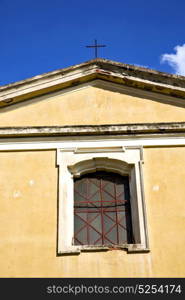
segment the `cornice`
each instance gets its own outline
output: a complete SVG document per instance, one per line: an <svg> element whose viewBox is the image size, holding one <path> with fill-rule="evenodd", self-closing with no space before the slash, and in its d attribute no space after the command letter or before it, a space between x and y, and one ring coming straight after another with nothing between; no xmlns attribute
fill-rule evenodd
<svg viewBox="0 0 185 300"><path fill-rule="evenodd" d="M55 126L23 127L0 127L0 137L8 138L11 137L30 137L53 136L87 136L116 135L131 136L142 135L146 135L148 134L153 135L160 134L160 135L172 133L172 134L185 133L185 122L172 122L168 123L160 123L128 124L124 124L102 125L91 125L69 126Z"/></svg>
<svg viewBox="0 0 185 300"><path fill-rule="evenodd" d="M14 83L0 87L0 107L11 105L18 102L28 100L49 93L80 85L84 83L92 81L96 79L100 79L105 82L116 83L123 87L126 86L156 93L156 92L167 96L185 99L185 77L160 72L140 67L115 62L103 59L96 59L67 68L57 70Z"/></svg>

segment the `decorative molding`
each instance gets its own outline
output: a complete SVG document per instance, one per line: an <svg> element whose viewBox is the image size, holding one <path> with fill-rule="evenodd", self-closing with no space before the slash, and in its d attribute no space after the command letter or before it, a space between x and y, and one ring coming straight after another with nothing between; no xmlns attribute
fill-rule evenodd
<svg viewBox="0 0 185 300"><path fill-rule="evenodd" d="M65 137L61 138L57 137L43 138L24 138L0 139L0 151L15 151L38 150L58 150L64 152L71 150L75 153L76 149L81 149L82 144L88 148L86 149L94 149L102 147L103 148L109 148L114 146L121 149L122 147L126 149L131 148L138 147L138 144L144 148L151 147L172 147L170 146L178 147L185 146L185 134L180 134L173 136L168 135L166 136L155 136L149 135L144 138L116 136L110 135L102 137L103 136L91 136L87 137L79 136L78 139L71 137ZM110 152L120 152L111 150ZM91 150L87 150L87 154L89 152Z"/></svg>
<svg viewBox="0 0 185 300"><path fill-rule="evenodd" d="M19 127L0 127L0 137L48 137L57 136L55 137L64 136L88 136L113 135L132 136L156 135L161 134L159 135L172 134L185 133L185 122L170 122L166 123L142 123L121 124L93 125L59 126L51 126Z"/></svg>
<svg viewBox="0 0 185 300"><path fill-rule="evenodd" d="M87 160L82 161L75 164L71 166L68 166L68 168L71 173L74 177L79 177L87 173L90 173L98 171L102 171L113 172L117 173L121 175L128 175L130 170L131 165L129 165L125 162L117 159L111 159L107 157L94 157L94 158Z"/></svg>
<svg viewBox="0 0 185 300"><path fill-rule="evenodd" d="M79 246L73 245L74 216L73 212L74 194L73 190L74 186L73 177L78 177L86 173L93 172L101 170L118 173L122 175L129 175L130 197L133 232L135 244L127 244L119 246L118 248L127 249L128 253L137 252L149 252L146 219L144 204L144 190L143 177L141 176L141 172L143 160L142 146L126 147L123 152L122 146L118 148L115 144L115 151L113 151L114 146L100 147L94 147L94 153L92 147L84 147L79 148L84 150L78 152L76 148L57 149L57 164L59 167L59 203L58 226L58 255L75 254L79 254L80 251L102 251L107 250L107 247Z"/></svg>
<svg viewBox="0 0 185 300"><path fill-rule="evenodd" d="M122 151L125 152L125 147L121 146L119 147L92 147L80 148L76 148L74 152L77 153L93 153L97 152L95 153L110 152L118 152Z"/></svg>
<svg viewBox="0 0 185 300"><path fill-rule="evenodd" d="M58 70L40 75L24 80L11 84L0 87L0 105L1 107L14 104L21 101L28 100L33 97L32 95L38 96L73 86L77 86L85 82L91 81L95 79L100 79L105 81L117 83L123 86L128 86L142 89L143 90L148 90L152 92L157 92L161 94L171 95L172 97L185 98L185 77L181 76L173 75L139 67L98 58L84 63L67 68Z"/></svg>

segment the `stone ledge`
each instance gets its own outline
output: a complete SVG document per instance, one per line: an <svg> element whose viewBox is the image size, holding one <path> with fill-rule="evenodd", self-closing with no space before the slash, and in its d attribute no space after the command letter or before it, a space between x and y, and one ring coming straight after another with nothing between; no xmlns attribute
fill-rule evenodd
<svg viewBox="0 0 185 300"><path fill-rule="evenodd" d="M61 126L44 126L12 127L0 127L0 137L26 137L55 136L87 136L91 135L95 136L100 135L124 135L128 136L137 135L156 134L179 133L185 133L185 122L172 122L168 123L145 123L129 124L97 125Z"/></svg>
<svg viewBox="0 0 185 300"><path fill-rule="evenodd" d="M58 256L73 255L78 255L82 252L97 252L106 251L121 250L125 250L128 254L137 253L149 253L150 251L150 249L148 248L144 248L144 246L140 244L124 244L126 245L115 246L117 245L105 246L88 246L84 245L74 249L71 246L71 250L66 251L62 251L58 253Z"/></svg>

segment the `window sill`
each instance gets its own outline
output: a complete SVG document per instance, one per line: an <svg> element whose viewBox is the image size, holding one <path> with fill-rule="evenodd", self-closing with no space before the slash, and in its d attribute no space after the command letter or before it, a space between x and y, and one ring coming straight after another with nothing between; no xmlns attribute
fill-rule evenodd
<svg viewBox="0 0 185 300"><path fill-rule="evenodd" d="M150 250L149 248L145 248L143 245L139 244L123 244L125 245L113 246L114 245L108 246L85 246L87 245L81 246L72 246L69 250L60 252L59 251L58 256L63 255L78 255L82 252L93 252L118 250L126 250L128 254L135 253L146 253L150 252Z"/></svg>

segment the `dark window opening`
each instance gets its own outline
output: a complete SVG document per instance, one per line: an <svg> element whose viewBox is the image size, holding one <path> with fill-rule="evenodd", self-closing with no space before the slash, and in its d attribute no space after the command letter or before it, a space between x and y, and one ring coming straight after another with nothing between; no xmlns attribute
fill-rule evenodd
<svg viewBox="0 0 185 300"><path fill-rule="evenodd" d="M116 173L102 172L96 172L81 176L80 178L75 178L74 183L74 245L105 246L112 246L133 243L130 203L129 184L129 180L128 176L122 176Z"/></svg>

